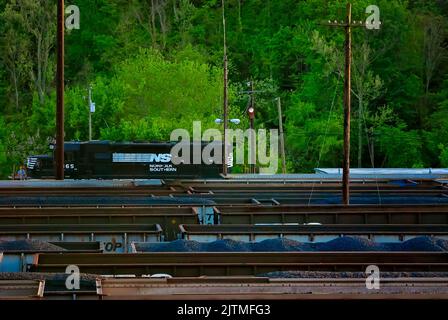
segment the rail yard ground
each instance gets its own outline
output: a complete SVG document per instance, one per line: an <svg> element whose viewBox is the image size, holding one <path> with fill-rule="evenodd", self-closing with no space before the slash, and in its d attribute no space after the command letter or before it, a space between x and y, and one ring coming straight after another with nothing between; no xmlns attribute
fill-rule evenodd
<svg viewBox="0 0 448 320"><path fill-rule="evenodd" d="M340 205L340 179L336 176L315 174L269 177L231 176L227 179L198 180L30 181L0 181L0 299L83 300L131 299L136 300L178 299L287 300L295 299L368 300L448 299L448 184L445 176L382 177L378 178L355 176L352 182L352 206ZM67 266L76 266L80 273L80 286L74 289L65 286L72 273L66 273ZM369 289L367 283L372 274L365 272L369 266L378 267L381 287Z"/></svg>

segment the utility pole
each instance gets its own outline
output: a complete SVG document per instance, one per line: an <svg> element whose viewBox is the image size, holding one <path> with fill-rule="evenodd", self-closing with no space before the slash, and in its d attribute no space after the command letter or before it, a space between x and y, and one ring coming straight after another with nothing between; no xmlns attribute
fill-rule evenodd
<svg viewBox="0 0 448 320"><path fill-rule="evenodd" d="M343 192L343 205L350 205L350 140L351 96L351 71L352 49L352 27L363 27L366 25L361 21L352 23L352 7L351 3L347 3L346 10L346 20L339 22L337 21L333 22L329 21L326 25L338 27L343 27L345 30L345 70L344 93L344 149L343 172L342 190Z"/></svg>
<svg viewBox="0 0 448 320"><path fill-rule="evenodd" d="M64 180L64 22L64 0L58 0L57 11L57 87L57 99L56 122L56 143L55 158L56 180Z"/></svg>
<svg viewBox="0 0 448 320"><path fill-rule="evenodd" d="M343 205L350 205L350 193L349 186L350 182L349 178L350 172L350 131L351 109L351 69L352 47L352 37L351 28L352 16L351 12L352 8L351 3L347 3L347 11L345 31L346 35L345 46L345 67L344 96L344 149L343 176Z"/></svg>
<svg viewBox="0 0 448 320"><path fill-rule="evenodd" d="M285 174L286 174L286 166L285 147L284 138L283 127L282 114L281 99L279 96L277 99L278 110L279 124L280 145L282 161L282 173Z"/></svg>
<svg viewBox="0 0 448 320"><path fill-rule="evenodd" d="M250 81L250 106L249 110L250 132L250 139L251 145L250 143L251 148L250 153L251 157L250 162L250 173L255 174L255 158L256 160L255 153L255 133L254 135L255 126L254 122L255 118L255 100L254 81Z"/></svg>
<svg viewBox="0 0 448 320"><path fill-rule="evenodd" d="M223 59L224 79L223 105L224 134L223 141L223 175L226 176L228 172L227 161L228 163L227 148L227 137L226 137L228 122L228 60L227 56L226 35L226 31L225 8L225 0L222 0L222 9L223 31L223 45L224 55Z"/></svg>

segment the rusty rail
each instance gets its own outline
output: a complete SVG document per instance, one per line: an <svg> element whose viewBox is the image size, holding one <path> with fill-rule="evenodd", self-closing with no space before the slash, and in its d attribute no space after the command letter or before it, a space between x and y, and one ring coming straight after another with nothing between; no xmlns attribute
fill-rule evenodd
<svg viewBox="0 0 448 320"><path fill-rule="evenodd" d="M251 205L253 206L218 206L214 208L215 223L240 225L241 224L279 223L283 224L290 223L302 224L315 222L327 225L338 224L376 225L380 224L389 225L448 225L448 206L441 205L435 206L428 205L400 206L396 205L382 206L364 205L360 206L354 205L349 207L329 205L325 206L263 206ZM0 225L103 225L121 225L125 224L138 225L151 225L160 224L167 240L177 238L179 224L198 224L198 207L191 207L191 205L168 205L166 206L102 207L87 207L13 208L0 208Z"/></svg>
<svg viewBox="0 0 448 320"><path fill-rule="evenodd" d="M364 278L339 278L275 279L252 277L201 277L199 278L172 278L168 279L138 278L117 279L113 278L97 278L96 283L96 291L90 290L63 290L53 291L47 288L46 281L12 280L0 280L0 300L19 299L71 300L75 299L104 300L166 300L278 300L317 299L348 300L380 300L403 299L409 300L448 299L448 278L382 278L380 290L367 290Z"/></svg>
<svg viewBox="0 0 448 320"><path fill-rule="evenodd" d="M255 275L269 272L298 270L305 271L364 271L368 265L376 265L383 271L435 271L444 272L448 271L448 254L444 252L274 252L264 253L260 252L206 253L201 252L175 253L165 253L109 254L54 254L48 253L36 255L34 263L28 266L30 271L45 272L64 272L67 265L76 264L83 273L108 275L131 274L140 276L149 274L164 273L177 277L218 276L240 276Z"/></svg>
<svg viewBox="0 0 448 320"><path fill-rule="evenodd" d="M448 239L448 225L348 225L346 224L336 225L232 225L180 225L179 229L183 239L201 241L211 241L221 239L230 239L246 241L259 241L270 238L287 238L295 240L312 242L317 241L325 241L344 236L362 236L374 241L403 241L416 236L424 236L444 237Z"/></svg>
<svg viewBox="0 0 448 320"><path fill-rule="evenodd" d="M103 279L98 290L101 299L153 299L212 300L216 299L223 300L230 300L293 299L385 299L448 299L448 278L402 278L382 279L380 290L367 290L364 279L280 279L258 278L242 278L238 277L228 278L200 278L144 279Z"/></svg>
<svg viewBox="0 0 448 320"><path fill-rule="evenodd" d="M45 284L45 280L0 280L0 300L11 300L34 299L39 299L43 297L43 293Z"/></svg>

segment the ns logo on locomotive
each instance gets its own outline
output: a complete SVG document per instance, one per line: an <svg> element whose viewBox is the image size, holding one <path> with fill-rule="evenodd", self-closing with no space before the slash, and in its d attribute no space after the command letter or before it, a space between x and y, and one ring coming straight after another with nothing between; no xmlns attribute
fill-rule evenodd
<svg viewBox="0 0 448 320"><path fill-rule="evenodd" d="M203 159L202 164L194 161L175 161L178 155L173 158L172 149L178 142L158 143L115 142L103 141L91 141L89 142L64 142L64 167L65 177L70 179L138 179L153 178L157 179L170 178L208 178L219 177L223 166L216 161L216 157L212 153L209 159ZM27 158L27 169L29 177L39 179L54 178L54 155L34 155ZM211 145L213 150L222 150L222 142L190 142L183 146L183 150L191 151L209 149ZM230 169L234 164L230 154L227 165ZM50 149L54 149L54 145L50 144ZM189 157L194 152L187 152Z"/></svg>

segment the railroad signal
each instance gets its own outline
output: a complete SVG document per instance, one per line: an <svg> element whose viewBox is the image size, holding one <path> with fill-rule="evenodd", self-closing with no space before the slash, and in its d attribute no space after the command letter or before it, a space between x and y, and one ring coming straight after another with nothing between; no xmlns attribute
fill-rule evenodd
<svg viewBox="0 0 448 320"><path fill-rule="evenodd" d="M247 112L248 112L249 117L251 120L255 118L255 109L253 107L249 107L251 108L248 108Z"/></svg>
<svg viewBox="0 0 448 320"><path fill-rule="evenodd" d="M249 156L250 162L249 173L256 173L255 166L255 136L254 132L255 126L255 93L257 93L255 90L253 81L248 81L247 86L251 89L242 93L249 94L249 99L248 106L246 110L249 118L250 130L249 137L250 141Z"/></svg>

